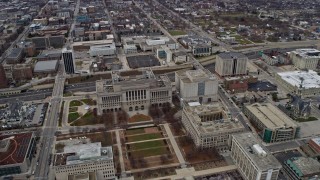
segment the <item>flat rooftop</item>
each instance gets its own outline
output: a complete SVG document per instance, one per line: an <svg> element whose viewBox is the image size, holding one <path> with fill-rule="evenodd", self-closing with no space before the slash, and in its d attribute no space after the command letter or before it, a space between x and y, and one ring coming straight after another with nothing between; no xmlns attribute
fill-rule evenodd
<svg viewBox="0 0 320 180"><path fill-rule="evenodd" d="M0 136L0 141L3 141L9 143L8 146L8 147L5 151L1 152L0 153L0 166L2 165L6 165L22 163L24 160L27 154L32 138L32 133L23 133L21 134L17 134ZM8 139L9 139L9 141L5 140Z"/></svg>
<svg viewBox="0 0 320 180"><path fill-rule="evenodd" d="M178 75L180 80L186 83L196 82L211 81L217 80L216 78L209 70L205 69L198 69L196 70L190 70L184 71L184 70L175 72L177 73L175 74Z"/></svg>
<svg viewBox="0 0 320 180"><path fill-rule="evenodd" d="M244 58L247 58L244 54L237 52L223 52L225 53L221 53L216 56L218 56L222 59L224 59L229 60L227 59L242 58L240 59Z"/></svg>
<svg viewBox="0 0 320 180"><path fill-rule="evenodd" d="M285 81L293 86L298 87L300 87L301 84L304 89L315 88L320 88L320 76L315 71L311 70L307 71L298 71L282 72L277 74Z"/></svg>
<svg viewBox="0 0 320 180"><path fill-rule="evenodd" d="M319 58L320 60L320 51L316 49L297 49L294 51L292 51L292 53L296 53L294 54L301 56L299 57L308 58Z"/></svg>
<svg viewBox="0 0 320 180"><path fill-rule="evenodd" d="M275 106L270 103L261 103L263 104L257 103L253 103L255 104L247 105L246 107L250 112L254 114L267 128L274 130L280 128L286 127L287 128L294 128L298 126L293 122L291 118L289 117L283 112Z"/></svg>
<svg viewBox="0 0 320 180"><path fill-rule="evenodd" d="M312 138L311 141L312 141L318 145L319 147L320 145L320 137L316 137L318 138Z"/></svg>
<svg viewBox="0 0 320 180"><path fill-rule="evenodd" d="M229 118L228 118L227 114L224 109L223 109L221 104L218 103L202 104L195 102L191 103L189 103L185 106L184 111L188 114L189 119L193 125L202 135L208 134L209 135L223 133L227 133L225 132L243 129L244 131L244 126L238 121L233 120ZM217 117L217 114L221 114L221 117L217 119L208 121L203 121L200 116L208 116L212 115L216 117Z"/></svg>
<svg viewBox="0 0 320 180"><path fill-rule="evenodd" d="M35 66L34 68L34 72L49 72L56 71L58 66L58 60L49 60L47 61L38 61Z"/></svg>
<svg viewBox="0 0 320 180"><path fill-rule="evenodd" d="M113 158L113 156L112 147L103 147L101 146L101 142L97 142L95 143L79 144L75 145L65 146L64 148L64 152L56 155L54 164L57 166L62 165L68 165L84 163L90 161L108 160Z"/></svg>
<svg viewBox="0 0 320 180"><path fill-rule="evenodd" d="M297 173L300 177L317 173L320 174L320 163L316 160L312 158L301 157L298 157L287 160L287 164L288 164L291 166L293 166Z"/></svg>
<svg viewBox="0 0 320 180"><path fill-rule="evenodd" d="M252 161L260 170L265 171L269 171L267 170L272 169L281 168L282 167L280 163L278 161L266 148L259 144L258 140L255 138L251 132L245 132L247 133L235 134L237 135L232 135L234 139L238 142L243 151ZM263 153L259 154L252 150L254 145L258 145L260 152L262 152Z"/></svg>

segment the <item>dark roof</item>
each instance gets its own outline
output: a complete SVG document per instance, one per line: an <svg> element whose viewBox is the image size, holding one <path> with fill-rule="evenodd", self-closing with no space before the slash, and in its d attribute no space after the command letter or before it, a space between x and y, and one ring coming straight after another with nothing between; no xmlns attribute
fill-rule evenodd
<svg viewBox="0 0 320 180"><path fill-rule="evenodd" d="M218 54L219 57L223 59L227 59L242 58L246 58L246 56L244 54L236 52L226 52Z"/></svg>
<svg viewBox="0 0 320 180"><path fill-rule="evenodd" d="M28 148L32 138L32 133L21 133L23 134L18 134L6 135L0 136L0 140L3 140L7 138L11 138L9 142L10 142L9 146L6 152L1 152L0 155L0 166L3 165L7 165L11 164L22 163L24 160L28 150Z"/></svg>
<svg viewBox="0 0 320 180"><path fill-rule="evenodd" d="M8 57L9 58L16 58L22 53L23 49L21 48L13 48L11 52Z"/></svg>

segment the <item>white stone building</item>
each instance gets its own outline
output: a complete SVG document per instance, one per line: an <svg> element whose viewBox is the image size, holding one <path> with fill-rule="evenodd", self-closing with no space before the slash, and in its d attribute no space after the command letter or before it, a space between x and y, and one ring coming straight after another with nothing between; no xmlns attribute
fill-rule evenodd
<svg viewBox="0 0 320 180"><path fill-rule="evenodd" d="M161 106L165 103L172 103L172 89L171 82L166 75L154 75L151 70L145 70L140 75L132 76L122 76L117 72L112 74L112 80L100 80L96 82L96 85L98 114L102 114L104 112L123 110L126 111L138 111L148 109L152 105L157 105Z"/></svg>
<svg viewBox="0 0 320 180"><path fill-rule="evenodd" d="M239 172L241 173L245 180L277 180L280 170L282 167L276 158L261 145L260 145L258 141L250 131L245 133L237 134L232 135L231 140L231 157L235 163L238 168Z"/></svg>
<svg viewBox="0 0 320 180"><path fill-rule="evenodd" d="M237 76L246 75L247 71L247 63L248 59L244 54L236 52L228 52L224 53L221 53L216 56L215 72L220 76L222 77L229 76Z"/></svg>
<svg viewBox="0 0 320 180"><path fill-rule="evenodd" d="M198 70L179 71L175 72L175 85L176 89L183 101L190 102L195 102L206 103L214 101L217 101L218 81L216 77L209 71L206 69L196 69Z"/></svg>
<svg viewBox="0 0 320 180"><path fill-rule="evenodd" d="M314 70L317 68L320 58L320 51L316 49L298 49L289 53L289 56L293 63L295 67L296 67L303 70L303 69Z"/></svg>
<svg viewBox="0 0 320 180"><path fill-rule="evenodd" d="M66 146L64 148L64 153L54 154L54 169L57 180L66 180L70 176L76 176L85 175L90 173L94 173L95 178L100 180L114 179L116 178L113 157L112 147L101 147L101 142L94 143L82 144Z"/></svg>

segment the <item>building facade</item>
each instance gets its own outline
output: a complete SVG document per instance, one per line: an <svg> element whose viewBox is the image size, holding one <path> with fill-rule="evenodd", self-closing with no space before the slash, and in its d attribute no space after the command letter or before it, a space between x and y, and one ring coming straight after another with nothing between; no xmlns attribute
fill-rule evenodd
<svg viewBox="0 0 320 180"><path fill-rule="evenodd" d="M131 45L127 44L125 45L123 45L124 53L126 54L130 54L137 53L137 48L135 44L129 44Z"/></svg>
<svg viewBox="0 0 320 180"><path fill-rule="evenodd" d="M8 82L6 76L5 71L2 64L0 64L0 88L4 88L8 87Z"/></svg>
<svg viewBox="0 0 320 180"><path fill-rule="evenodd" d="M67 74L71 74L75 73L75 67L74 56L73 51L65 48L62 51L62 55L64 63L65 71Z"/></svg>
<svg viewBox="0 0 320 180"><path fill-rule="evenodd" d="M179 71L175 72L175 85L176 89L183 101L190 102L209 103L207 102L217 101L218 81L216 77L209 71L205 69L196 69L198 70Z"/></svg>
<svg viewBox="0 0 320 180"><path fill-rule="evenodd" d="M82 175L86 173L95 173L97 179L105 180L108 179L116 179L114 165L112 147L101 147L101 142L96 142L98 143L81 144L69 146L64 146L64 152L60 154L56 154L54 158L54 169L57 180L64 180L68 179L68 176L77 175Z"/></svg>
<svg viewBox="0 0 320 180"><path fill-rule="evenodd" d="M278 161L271 153L266 150L266 148L259 144L257 140L252 133L248 132L246 133L236 134L232 135L231 140L231 157L235 163L238 168L239 172L241 173L245 180L277 180L280 170L282 167Z"/></svg>
<svg viewBox="0 0 320 180"><path fill-rule="evenodd" d="M286 141L291 140L295 138L299 135L299 129L298 125L294 123L292 119L279 109L275 106L270 103L256 103L244 106L243 112L248 118L255 126L258 130L262 137L264 142L270 143Z"/></svg>
<svg viewBox="0 0 320 180"><path fill-rule="evenodd" d="M289 56L293 63L295 67L296 67L302 70L307 69L311 70L315 70L317 68L320 58L320 51L316 49L297 49L297 50L290 52Z"/></svg>
<svg viewBox="0 0 320 180"><path fill-rule="evenodd" d="M247 63L248 59L244 54L235 52L227 52L225 53L221 53L216 56L216 60L215 71L218 75L222 77L229 76L237 76L246 75L247 71Z"/></svg>
<svg viewBox="0 0 320 180"><path fill-rule="evenodd" d="M111 81L105 80L100 80L96 82L97 102L98 110L98 114L100 114L111 111L125 110L126 111L138 111L148 109L152 105L157 105L161 106L165 103L172 103L172 89L171 82L166 75L155 76L151 70L147 70L136 76L121 76L121 74L117 72L113 73Z"/></svg>
<svg viewBox="0 0 320 180"><path fill-rule="evenodd" d="M193 103L186 103L183 109L182 118L182 122L185 128L189 135L193 140L196 147L201 148L214 148L221 152L228 151L228 141L231 134L236 133L243 132L245 129L243 125L239 122L230 118L227 112L223 109L221 105L217 103L213 103L204 105L197 103L191 102Z"/></svg>

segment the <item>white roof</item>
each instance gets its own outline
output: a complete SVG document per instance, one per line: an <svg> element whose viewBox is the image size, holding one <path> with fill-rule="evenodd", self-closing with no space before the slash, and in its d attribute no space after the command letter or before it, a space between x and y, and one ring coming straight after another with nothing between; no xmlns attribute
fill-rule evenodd
<svg viewBox="0 0 320 180"><path fill-rule="evenodd" d="M311 139L311 140L319 146L320 146L320 137L315 138Z"/></svg>
<svg viewBox="0 0 320 180"><path fill-rule="evenodd" d="M199 106L202 105L198 102L189 102L188 105L191 106Z"/></svg>
<svg viewBox="0 0 320 180"><path fill-rule="evenodd" d="M314 71L311 70L307 71L294 71L278 73L278 74L283 80L287 82L293 86L300 87L301 83L302 82L302 87L306 89L313 88L320 88L320 76ZM302 81L303 80L303 83Z"/></svg>

